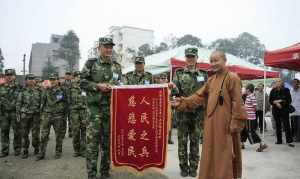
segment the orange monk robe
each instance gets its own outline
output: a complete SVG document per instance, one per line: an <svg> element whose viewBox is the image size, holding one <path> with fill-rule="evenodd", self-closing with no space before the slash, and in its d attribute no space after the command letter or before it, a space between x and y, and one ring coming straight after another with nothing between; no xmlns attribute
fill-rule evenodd
<svg viewBox="0 0 300 179"><path fill-rule="evenodd" d="M183 99L177 109L181 111L188 111L193 109L200 105L204 105L205 101L207 101L207 109L204 124L204 134L201 158L200 164L199 179L231 179L240 178L242 174L242 165L239 132L230 132L234 130L238 131L242 130L247 117L242 100L241 89L241 81L237 75L226 70L221 74L211 76L208 80L206 84L193 95ZM223 90L224 102L222 106L218 104L218 97L222 82L227 72L229 72L224 81Z"/></svg>

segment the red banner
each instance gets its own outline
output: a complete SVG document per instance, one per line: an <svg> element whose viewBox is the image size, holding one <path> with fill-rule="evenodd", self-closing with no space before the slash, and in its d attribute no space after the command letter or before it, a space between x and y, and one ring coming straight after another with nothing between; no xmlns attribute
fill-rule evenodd
<svg viewBox="0 0 300 179"><path fill-rule="evenodd" d="M146 86L125 86L113 88L112 92L111 125L111 156L113 165L117 167L120 166L128 166L140 171L144 170L151 167L155 167L163 169L165 165L166 155L168 129L169 105L168 89L166 86L150 85Z"/></svg>

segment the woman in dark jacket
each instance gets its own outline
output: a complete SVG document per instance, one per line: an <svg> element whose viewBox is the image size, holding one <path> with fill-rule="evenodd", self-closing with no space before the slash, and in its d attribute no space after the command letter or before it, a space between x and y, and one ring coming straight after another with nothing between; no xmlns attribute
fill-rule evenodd
<svg viewBox="0 0 300 179"><path fill-rule="evenodd" d="M291 147L295 147L292 143L293 141L291 133L291 130L289 118L289 107L292 101L289 89L284 87L283 82L280 78L276 82L275 87L271 90L270 94L269 101L272 106L272 113L274 117L276 124L276 132L277 140L276 144L282 144L282 123L284 128L286 137L286 143Z"/></svg>

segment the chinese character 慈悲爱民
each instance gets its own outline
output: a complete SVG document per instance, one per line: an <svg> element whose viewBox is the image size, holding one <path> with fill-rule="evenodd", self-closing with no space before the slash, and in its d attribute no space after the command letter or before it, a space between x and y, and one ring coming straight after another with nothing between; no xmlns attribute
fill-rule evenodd
<svg viewBox="0 0 300 179"><path fill-rule="evenodd" d="M132 130L129 130L128 135L128 140L135 141L136 141L135 137L136 133L134 129L130 129Z"/></svg>
<svg viewBox="0 0 300 179"><path fill-rule="evenodd" d="M130 96L128 100L128 106L131 107L135 107L136 106L135 97L136 96Z"/></svg>
<svg viewBox="0 0 300 179"><path fill-rule="evenodd" d="M129 146L128 149L128 156L131 156L136 157L135 151L133 146Z"/></svg>
<svg viewBox="0 0 300 179"><path fill-rule="evenodd" d="M128 123L131 124L136 124L135 114L136 113L133 112L129 113L128 118Z"/></svg>

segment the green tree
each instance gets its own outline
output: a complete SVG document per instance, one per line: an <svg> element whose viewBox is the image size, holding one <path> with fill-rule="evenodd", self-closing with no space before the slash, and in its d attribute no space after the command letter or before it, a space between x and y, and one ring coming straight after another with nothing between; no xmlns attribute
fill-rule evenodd
<svg viewBox="0 0 300 179"><path fill-rule="evenodd" d="M4 59L1 48L0 49L0 71L2 74L4 67L4 61L3 63Z"/></svg>
<svg viewBox="0 0 300 179"><path fill-rule="evenodd" d="M201 39L195 36L188 34L186 35L185 35L182 37L178 39L176 46L178 47L186 45L193 45L199 47L203 47L203 45Z"/></svg>
<svg viewBox="0 0 300 179"><path fill-rule="evenodd" d="M138 55L141 56L146 56L154 54L154 51L149 44L145 44L141 45L138 49Z"/></svg>
<svg viewBox="0 0 300 179"><path fill-rule="evenodd" d="M46 63L46 64L42 71L42 79L48 79L50 74L53 73L58 73L58 67L54 66L49 59Z"/></svg>
<svg viewBox="0 0 300 179"><path fill-rule="evenodd" d="M64 35L60 43L60 47L57 51L57 57L58 57L65 60L67 63L67 65L66 70L72 72L76 70L75 67L75 66L79 64L80 55L79 46L79 39L74 31L70 30L71 31L68 31L66 35Z"/></svg>
<svg viewBox="0 0 300 179"><path fill-rule="evenodd" d="M167 44L168 43L162 42L161 42L159 46L155 47L155 53L157 53L168 50L169 48Z"/></svg>

